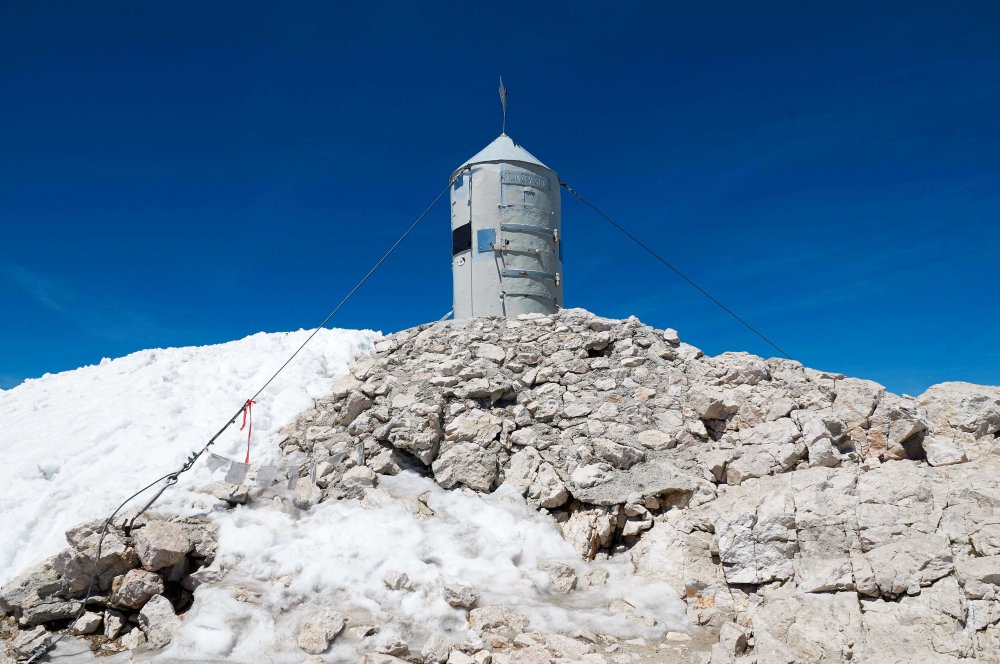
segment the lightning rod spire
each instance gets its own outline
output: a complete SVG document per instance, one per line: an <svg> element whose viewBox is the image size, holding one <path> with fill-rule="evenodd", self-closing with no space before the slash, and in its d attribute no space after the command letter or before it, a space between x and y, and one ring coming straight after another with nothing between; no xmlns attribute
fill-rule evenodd
<svg viewBox="0 0 1000 664"><path fill-rule="evenodd" d="M508 92L506 87L505 87L501 76L500 75L499 90L499 94L502 106L503 115L502 126L502 134L506 135L506 124L507 104Z"/></svg>

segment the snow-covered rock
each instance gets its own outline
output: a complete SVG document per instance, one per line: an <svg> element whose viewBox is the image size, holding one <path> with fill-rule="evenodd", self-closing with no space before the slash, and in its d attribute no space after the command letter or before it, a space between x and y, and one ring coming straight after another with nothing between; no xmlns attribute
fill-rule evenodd
<svg viewBox="0 0 1000 664"><path fill-rule="evenodd" d="M182 487L165 497L166 516L141 521L131 534L113 527L98 582L102 593L149 595L140 563L165 585L144 604L145 620L122 602L104 613L105 648L165 647L163 658L195 653L208 659L290 658L297 637L323 657L345 661L620 662L662 657L680 662L793 661L985 661L1000 648L1000 485L997 456L997 388L952 384L937 385L916 399L892 394L874 383L740 352L707 357L673 333L568 309L553 316L441 322L386 336L343 377L348 362L313 363L323 380L310 384L311 404L289 386L255 407L255 459L293 466L292 486L248 487L239 501L230 487L198 493ZM50 622L77 605L96 541L93 522L67 532L68 549L31 555L0 592L0 606L22 623L12 634L23 641L36 638L31 621ZM242 459L246 439L219 441L223 452ZM206 487L219 480L196 466L188 486ZM338 612L349 627L324 624L324 612ZM202 531L207 522L218 526L219 538ZM227 368L252 369L229 358ZM41 476L54 470L40 458Z"/></svg>

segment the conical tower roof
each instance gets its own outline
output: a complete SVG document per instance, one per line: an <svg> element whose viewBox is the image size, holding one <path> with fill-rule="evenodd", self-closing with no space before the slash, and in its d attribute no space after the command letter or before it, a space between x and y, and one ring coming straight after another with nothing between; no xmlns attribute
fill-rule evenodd
<svg viewBox="0 0 1000 664"><path fill-rule="evenodd" d="M453 176L468 166L480 163L513 162L519 162L539 166L551 170L544 164L521 146L514 142L512 138L505 134L502 134L479 152L465 162L453 172Z"/></svg>

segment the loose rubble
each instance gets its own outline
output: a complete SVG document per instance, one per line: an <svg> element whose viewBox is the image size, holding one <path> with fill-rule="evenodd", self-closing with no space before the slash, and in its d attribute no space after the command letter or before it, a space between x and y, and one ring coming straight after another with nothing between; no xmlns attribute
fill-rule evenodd
<svg viewBox="0 0 1000 664"><path fill-rule="evenodd" d="M282 450L290 460L306 462L288 501L298 510L337 500L384 501L386 476L415 471L451 491L512 492L556 522L581 561L628 560L636 574L667 585L687 610L687 631L660 630L655 640L576 631L540 631L518 606L492 603L489 589L448 582L435 596L466 616L473 638L441 632L413 644L385 634L368 616L355 616L336 598L304 615L296 640L301 654L323 662L346 643L358 648L364 662L534 663L939 662L1000 662L1000 389L959 383L938 384L916 398L892 394L874 382L809 369L794 361L731 353L708 358L672 330L655 330L634 319L608 320L577 309L555 315L442 322L386 336L324 397L283 432ZM106 540L99 563L99 593L72 627L102 648L160 648L168 641L195 588L222 580L211 565L213 539L202 524L153 520L129 536L117 530ZM95 549L93 523L66 533L72 547L2 589L0 608L18 622L5 640L18 653L76 617ZM607 571L547 561L536 570L552 602L568 602L607 582ZM658 625L625 597L607 596L607 616L650 630ZM407 602L415 584L405 572L393 570L376 580ZM247 492L216 485L210 492L233 504L255 500ZM435 515L425 500L413 498L405 506L423 519Z"/></svg>
<svg viewBox="0 0 1000 664"><path fill-rule="evenodd" d="M24 657L55 637L55 631L67 628L71 634L88 638L96 654L107 654L139 648L159 649L167 645L181 622L176 613L185 611L194 600L188 581L192 574L209 570L213 560L217 535L215 527L207 521L192 519L165 521L152 515L137 520L129 534L119 525L109 525L100 548L101 554L94 586L81 613L82 603L90 586L97 549L105 523L100 520L80 524L66 532L70 547L14 579L0 590L0 610L13 621L15 633L7 646L11 656Z"/></svg>
<svg viewBox="0 0 1000 664"><path fill-rule="evenodd" d="M564 536L584 559L628 555L638 573L670 584L687 605L695 641L664 640L675 659L643 659L639 645L612 654L565 641L573 635L547 635L510 661L684 661L722 662L779 661L995 661L1000 645L1000 446L1000 389L956 383L936 385L918 398L894 395L874 382L809 369L796 362L734 353L706 357L671 330L657 331L634 319L606 320L578 309L556 315L437 323L400 332L377 343L375 356L362 358L331 394L285 431L284 453L329 463L320 500L356 499L360 444L366 466L382 476L415 469L446 487L488 492L506 484L561 523ZM487 606L470 609L470 625L497 645L513 641L530 626L519 621L516 607ZM576 577L548 568L553 592L573 594ZM909 630L906 648L899 648L899 629ZM430 662L441 650L428 647Z"/></svg>

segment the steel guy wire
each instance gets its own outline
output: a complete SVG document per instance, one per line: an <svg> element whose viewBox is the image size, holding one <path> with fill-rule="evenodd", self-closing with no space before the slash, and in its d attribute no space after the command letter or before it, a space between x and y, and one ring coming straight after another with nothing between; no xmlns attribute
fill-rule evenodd
<svg viewBox="0 0 1000 664"><path fill-rule="evenodd" d="M662 257L645 243L573 189L564 181L560 178L560 184L569 193L595 212L640 247L687 282L699 292L772 347L787 359L794 360L792 356L744 319L738 315L699 285L671 263Z"/></svg>
<svg viewBox="0 0 1000 664"><path fill-rule="evenodd" d="M120 504L112 514L105 520L97 547L93 570L86 595L75 618L70 624L57 638L50 643L46 641L32 652L25 664L33 664L58 644L66 635L71 626L82 616L86 609L86 604L92 594L94 585L99 575L99 563L103 542L107 534L109 525L122 509L132 500L161 482L166 482L159 490L132 518L124 528L127 534L135 524L136 519L151 507L167 488L177 483L179 476L191 468L194 464L236 420L243 411L244 405L209 439L205 446L191 454L180 469L159 478L133 494ZM395 250L411 233L436 204L450 187L450 182L434 198L426 208L336 306L248 401L255 400L294 359L386 261Z"/></svg>

